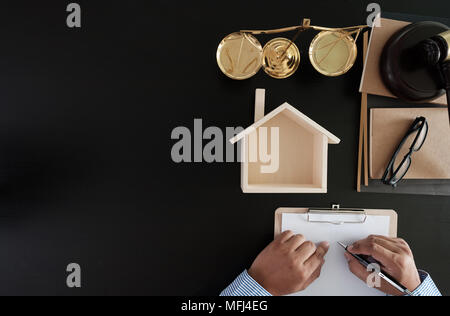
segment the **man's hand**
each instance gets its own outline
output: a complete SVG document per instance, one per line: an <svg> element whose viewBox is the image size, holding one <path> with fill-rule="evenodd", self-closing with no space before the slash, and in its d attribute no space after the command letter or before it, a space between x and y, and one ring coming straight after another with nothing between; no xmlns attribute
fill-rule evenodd
<svg viewBox="0 0 450 316"><path fill-rule="evenodd" d="M326 241L321 243L317 246L313 243L307 240L301 235L295 235L290 231L286 231L281 234L259 254L248 271L249 275L254 279L269 292L273 295L286 295L306 289L310 284L320 276L320 272L324 261L324 256L329 249L329 245Z"/></svg>
<svg viewBox="0 0 450 316"><path fill-rule="evenodd" d="M404 240L397 238L391 238L382 236L372 235L365 239L359 241L348 247L348 251L354 254L370 255L381 264L381 269L391 276L402 285L412 292L421 284L421 281L414 260L413 255L409 246ZM349 254L345 253L346 258L349 262L350 271L365 282L370 274L358 261ZM389 295L404 295L385 281L381 279L381 287L378 289Z"/></svg>

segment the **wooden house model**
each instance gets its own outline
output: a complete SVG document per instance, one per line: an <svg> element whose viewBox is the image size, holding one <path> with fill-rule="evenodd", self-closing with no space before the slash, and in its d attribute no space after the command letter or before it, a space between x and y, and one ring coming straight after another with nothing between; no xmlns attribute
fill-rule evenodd
<svg viewBox="0 0 450 316"><path fill-rule="evenodd" d="M244 193L327 193L327 186L328 144L338 144L340 139L306 116L288 103L283 104L268 114L264 116L265 89L257 89L255 101L255 123L231 139L231 144L240 141L241 151L241 186ZM266 158L261 160L261 146L267 146L266 150L273 160L277 156L278 161L269 163ZM278 156L271 152L274 148L278 151ZM261 136L266 140L267 144L261 143ZM272 163L272 168L268 167Z"/></svg>

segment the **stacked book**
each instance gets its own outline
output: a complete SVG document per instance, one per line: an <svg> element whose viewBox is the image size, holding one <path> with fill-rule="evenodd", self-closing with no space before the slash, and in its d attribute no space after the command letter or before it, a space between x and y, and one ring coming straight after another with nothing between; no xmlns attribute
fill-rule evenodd
<svg viewBox="0 0 450 316"><path fill-rule="evenodd" d="M364 67L360 89L362 96L360 136L360 144L358 156L357 188L358 192L399 193L411 194L450 195L450 128L448 120L446 96L443 96L425 104L410 103L397 99L384 84L380 72L380 59L385 45L395 33L411 23L421 21L436 21L450 26L449 20L436 18L384 13L380 20L381 26L372 28L370 38L365 37ZM429 132L423 147L412 155L412 162L408 172L395 188L382 183L381 179L392 156L414 119L420 116L426 117L429 127ZM399 159L403 158L409 148L405 148L399 155Z"/></svg>

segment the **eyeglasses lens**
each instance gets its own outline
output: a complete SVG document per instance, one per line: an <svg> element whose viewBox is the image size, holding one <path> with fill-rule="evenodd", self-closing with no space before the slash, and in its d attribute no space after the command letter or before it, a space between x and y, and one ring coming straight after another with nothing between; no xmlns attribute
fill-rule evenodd
<svg viewBox="0 0 450 316"><path fill-rule="evenodd" d="M411 158L409 157L405 160L404 161L402 157L399 163L400 163L400 165L395 167L394 169L394 171L398 169L398 170L392 179L392 182L396 183L397 182L403 178L407 172L410 166L411 162ZM394 165L395 166L395 162Z"/></svg>
<svg viewBox="0 0 450 316"><path fill-rule="evenodd" d="M399 166L399 165L402 161L404 157L408 154L411 147L417 135L417 133L411 133L413 134L409 134L407 138L404 142L397 155L396 160L394 163L394 170L396 170Z"/></svg>
<svg viewBox="0 0 450 316"><path fill-rule="evenodd" d="M424 125L419 132L419 136L418 134L416 145L415 143L413 150L417 151L418 150L420 149L424 142L427 134L428 126L425 121Z"/></svg>

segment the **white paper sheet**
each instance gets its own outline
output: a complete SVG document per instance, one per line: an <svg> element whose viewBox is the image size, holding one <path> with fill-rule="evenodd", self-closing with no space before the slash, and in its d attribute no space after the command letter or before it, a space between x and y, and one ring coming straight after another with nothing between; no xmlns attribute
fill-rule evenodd
<svg viewBox="0 0 450 316"><path fill-rule="evenodd" d="M349 224L337 225L326 223L312 223L307 221L307 214L302 214L284 213L282 216L282 231L291 230L295 233L304 235L307 239L315 243L327 240L330 244L330 248L325 258L325 263L322 269L321 276L304 291L292 294L302 296L332 296L336 295L343 296L347 295L360 296L386 295L376 289L370 288L349 271L347 262L344 255L344 249L336 243L340 241L345 244L349 245L358 240L366 238L370 234L389 236L390 217L386 216L368 216L364 224L357 224L353 223Z"/></svg>

